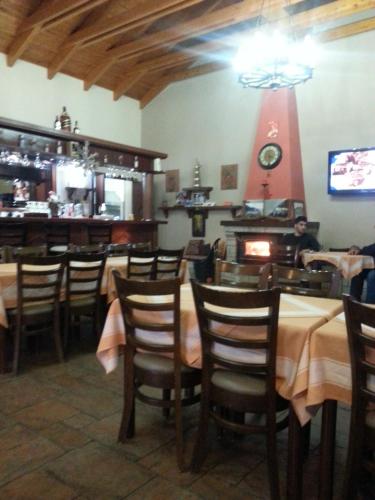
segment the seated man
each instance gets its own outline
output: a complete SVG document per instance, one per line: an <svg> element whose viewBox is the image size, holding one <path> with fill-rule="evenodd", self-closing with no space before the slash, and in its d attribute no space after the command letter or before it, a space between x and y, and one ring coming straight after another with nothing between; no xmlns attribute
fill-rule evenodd
<svg viewBox="0 0 375 500"><path fill-rule="evenodd" d="M284 245L298 246L300 255L307 250L318 251L320 250L320 246L317 240L311 235L306 232L307 222L307 218L304 216L300 216L295 219L294 224L294 233L290 233L284 234L281 243Z"/></svg>
<svg viewBox="0 0 375 500"><path fill-rule="evenodd" d="M367 290L365 300L365 302L371 304L375 304L375 270L369 269L363 269L360 274L357 275L352 278L350 286L350 293L356 300L361 301L362 294L364 281L367 280ZM355 245L351 246L348 252L349 255L366 255L375 258L375 244L371 244L362 248L362 249Z"/></svg>

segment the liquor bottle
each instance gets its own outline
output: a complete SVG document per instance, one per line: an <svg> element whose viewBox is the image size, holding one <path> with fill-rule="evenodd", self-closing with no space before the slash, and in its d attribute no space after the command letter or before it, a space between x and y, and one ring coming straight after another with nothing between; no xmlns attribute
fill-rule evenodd
<svg viewBox="0 0 375 500"><path fill-rule="evenodd" d="M64 105L62 113L60 116L61 127L63 131L64 130L71 131L71 120L69 115L65 106Z"/></svg>
<svg viewBox="0 0 375 500"><path fill-rule="evenodd" d="M134 159L134 169L138 169L139 165L139 163L138 156L135 156Z"/></svg>
<svg viewBox="0 0 375 500"><path fill-rule="evenodd" d="M78 125L78 121L75 121L75 125L73 131L73 133L78 134L80 134L80 129Z"/></svg>
<svg viewBox="0 0 375 500"><path fill-rule="evenodd" d="M23 148L25 148L25 136L22 134L21 133L18 137L18 147Z"/></svg>
<svg viewBox="0 0 375 500"><path fill-rule="evenodd" d="M54 129L57 130L61 130L62 126L61 128L61 122L59 116L57 115L54 122Z"/></svg>
<svg viewBox="0 0 375 500"><path fill-rule="evenodd" d="M58 155L62 155L63 153L63 146L61 141L58 141L57 144L56 152Z"/></svg>
<svg viewBox="0 0 375 500"><path fill-rule="evenodd" d="M44 151L45 153L49 153L50 151L50 145L48 142L44 147Z"/></svg>

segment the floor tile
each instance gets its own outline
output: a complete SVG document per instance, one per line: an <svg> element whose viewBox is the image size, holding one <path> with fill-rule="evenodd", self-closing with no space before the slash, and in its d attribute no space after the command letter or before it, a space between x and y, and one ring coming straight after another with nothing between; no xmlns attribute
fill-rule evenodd
<svg viewBox="0 0 375 500"><path fill-rule="evenodd" d="M34 429L43 429L55 422L61 421L70 417L78 413L77 409L63 402L55 400L47 400L28 407L15 414L14 418L18 421Z"/></svg>
<svg viewBox="0 0 375 500"><path fill-rule="evenodd" d="M124 455L112 449L101 445L97 443L89 443L84 447L66 454L54 461L50 462L46 468L49 472L53 472L56 477L67 484L81 495L87 496L91 499L104 499L121 498L131 493L154 477L154 474L149 471L145 468L128 460Z"/></svg>

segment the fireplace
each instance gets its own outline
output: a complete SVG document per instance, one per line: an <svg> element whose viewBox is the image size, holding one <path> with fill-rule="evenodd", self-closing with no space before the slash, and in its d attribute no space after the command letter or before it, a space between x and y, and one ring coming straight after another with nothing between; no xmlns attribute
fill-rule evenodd
<svg viewBox="0 0 375 500"><path fill-rule="evenodd" d="M294 232L294 225L293 220L283 220L268 218L255 220L249 219L241 219L226 221L221 221L221 225L225 227L225 234L227 245L227 260L248 263L255 260L262 261L262 257L259 254L259 248L266 248L262 244L254 248L254 254L258 253L258 256L252 257L246 255L250 251L253 255L253 250L250 250L251 245L249 243L254 242L265 242L269 244L280 244L284 234ZM315 236L317 235L319 228L319 222L308 222L307 231ZM268 261L268 257L264 256L263 260ZM246 241L248 245L246 248Z"/></svg>
<svg viewBox="0 0 375 500"><path fill-rule="evenodd" d="M284 233L278 234L252 233L239 232L235 233L236 243L236 260L241 263L268 262L270 256L272 244L279 244Z"/></svg>

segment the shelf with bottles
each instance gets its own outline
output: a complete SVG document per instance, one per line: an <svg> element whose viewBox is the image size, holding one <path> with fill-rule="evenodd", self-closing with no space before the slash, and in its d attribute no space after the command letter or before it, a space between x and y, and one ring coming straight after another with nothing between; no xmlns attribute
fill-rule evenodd
<svg viewBox="0 0 375 500"><path fill-rule="evenodd" d="M167 154L117 143L70 132L65 130L57 130L50 128L33 125L26 123L0 117L0 142L12 150L17 147L26 151L43 153L48 146L50 154L60 155L66 157L71 157L67 150L70 143L78 143L82 147L86 144L88 144L90 154L97 153L98 161L103 164L107 155L107 163L121 167L134 167L135 162L138 162L138 169L143 172L153 174L165 173L152 165L155 159L167 159ZM63 147L61 153L58 151L59 141Z"/></svg>

